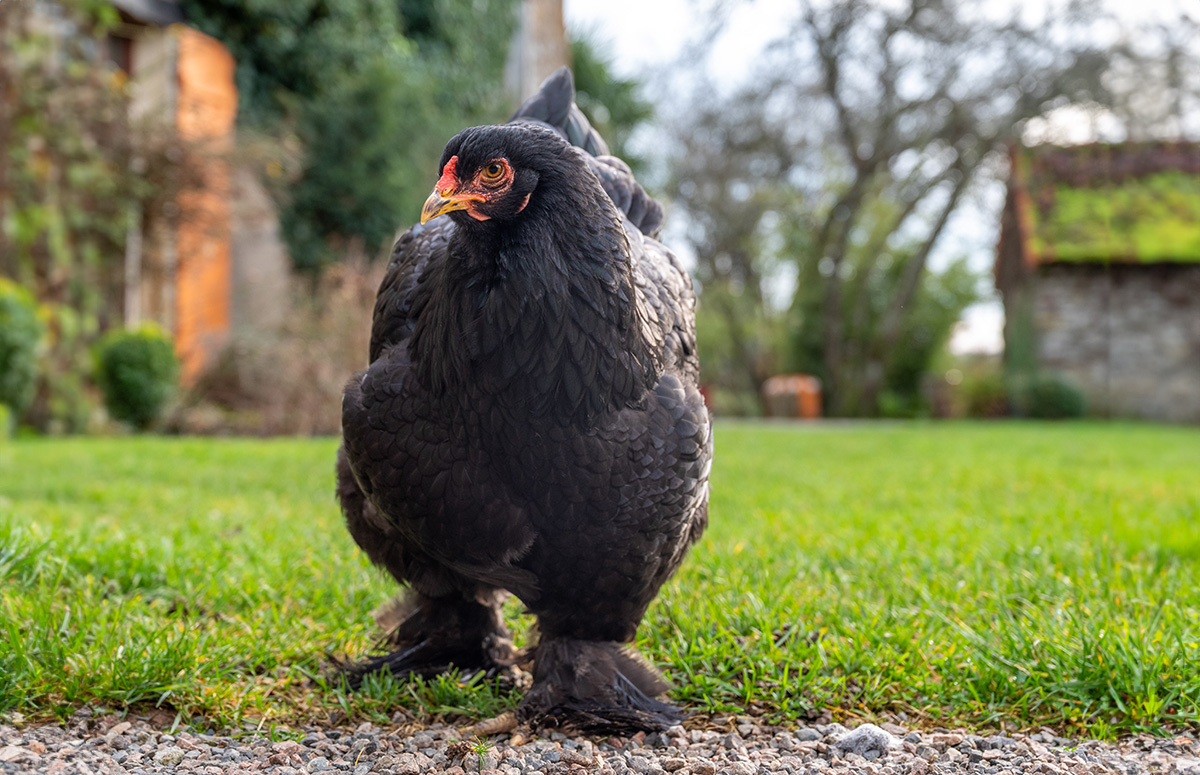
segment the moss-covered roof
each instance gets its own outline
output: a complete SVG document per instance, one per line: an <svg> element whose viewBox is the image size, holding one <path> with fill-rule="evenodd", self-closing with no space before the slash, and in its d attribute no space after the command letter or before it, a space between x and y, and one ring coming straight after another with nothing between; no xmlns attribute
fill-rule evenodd
<svg viewBox="0 0 1200 775"><path fill-rule="evenodd" d="M1057 262L1200 263L1200 145L1185 143L1131 143L1116 145L1097 144L1072 147L1042 146L1015 150L1013 157L1013 180L1023 252L1030 263Z"/></svg>

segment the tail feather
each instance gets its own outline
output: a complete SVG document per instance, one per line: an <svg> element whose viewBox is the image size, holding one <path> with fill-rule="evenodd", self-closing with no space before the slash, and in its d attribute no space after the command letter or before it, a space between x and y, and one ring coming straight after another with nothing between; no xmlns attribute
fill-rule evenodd
<svg viewBox="0 0 1200 775"><path fill-rule="evenodd" d="M594 157L609 154L608 146L574 102L575 92L573 77L569 69L564 65L545 80L536 94L529 98L510 118L510 122L520 120L535 121L546 124L558 132L573 145L581 148Z"/></svg>
<svg viewBox="0 0 1200 775"><path fill-rule="evenodd" d="M537 93L528 99L513 115L510 121L531 121L549 126L572 144L589 153L588 164L615 205L643 234L657 238L663 222L663 208L657 201L650 197L634 177L628 165L620 159L609 155L609 147L574 102L575 92L573 76L565 65L545 80Z"/></svg>

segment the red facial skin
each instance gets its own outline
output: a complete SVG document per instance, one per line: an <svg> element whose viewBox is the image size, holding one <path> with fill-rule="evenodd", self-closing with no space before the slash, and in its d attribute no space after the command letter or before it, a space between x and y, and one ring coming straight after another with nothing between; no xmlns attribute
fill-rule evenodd
<svg viewBox="0 0 1200 775"><path fill-rule="evenodd" d="M457 156L452 156L447 162L444 167L440 178L435 185L435 191L440 195L448 198L457 188L459 184L456 172Z"/></svg>
<svg viewBox="0 0 1200 775"><path fill-rule="evenodd" d="M502 197L512 185L514 173L508 161L503 158L494 159L486 164L468 181L463 183L457 175L457 156L452 156L447 162L435 187L435 193L445 199L466 202L464 209L469 216L480 221L490 220L490 217L476 208L476 203L486 203ZM485 171L494 164L501 167L501 174L491 180L485 175ZM523 210L529 199L528 194L516 212Z"/></svg>

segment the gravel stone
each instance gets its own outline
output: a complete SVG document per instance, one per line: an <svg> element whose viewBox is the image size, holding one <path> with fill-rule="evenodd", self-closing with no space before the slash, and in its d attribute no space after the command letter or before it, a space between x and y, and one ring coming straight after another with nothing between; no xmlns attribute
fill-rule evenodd
<svg viewBox="0 0 1200 775"><path fill-rule="evenodd" d="M586 755L574 749L569 749L565 748L559 755L559 760L564 763L570 765L578 765L587 768L594 768L598 765L594 758ZM564 746L566 745L566 741L564 741Z"/></svg>
<svg viewBox="0 0 1200 775"><path fill-rule="evenodd" d="M415 730L362 725L352 731L311 727L290 731L300 740L273 740L260 736L252 725L235 736L207 733L182 727L167 735L143 717L122 718L98 711L70 717L64 725L16 725L0 717L0 775L99 773L103 775L137 775L166 772L231 775L255 771L271 775L341 774L352 775L662 775L958 775L1091 775L1098 772L1113 775L1200 775L1200 744L1195 731L1164 736L1140 735L1112 743L1067 740L1046 729L983 737L956 729L912 730L898 724L862 725L850 731L839 724L797 728L769 727L751 719L717 720L711 729L670 728L666 733L594 740L555 733L541 738L524 731L490 736L483 764L470 748L473 735L443 724ZM396 724L410 723L401 715Z"/></svg>
<svg viewBox="0 0 1200 775"><path fill-rule="evenodd" d="M836 742L836 746L841 750L868 758L866 754L870 751L876 755L870 759L877 758L888 751L892 745L893 738L881 728L873 724L865 724L839 737Z"/></svg>
<svg viewBox="0 0 1200 775"><path fill-rule="evenodd" d="M154 762L167 766L174 766L182 762L187 753L181 748L174 746L168 746L161 749L154 754Z"/></svg>

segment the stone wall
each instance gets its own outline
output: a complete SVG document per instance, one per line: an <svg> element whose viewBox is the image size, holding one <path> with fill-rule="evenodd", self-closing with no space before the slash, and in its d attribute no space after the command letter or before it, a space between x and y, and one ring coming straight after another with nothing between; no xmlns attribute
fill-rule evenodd
<svg viewBox="0 0 1200 775"><path fill-rule="evenodd" d="M1090 414L1181 422L1200 423L1200 264L1104 265L1049 264L1038 267L1032 287L1032 310L1040 367L1064 374L1084 390Z"/></svg>
<svg viewBox="0 0 1200 775"><path fill-rule="evenodd" d="M258 332L275 331L285 320L292 301L290 260L280 232L276 208L256 171L248 166L238 166L233 172L232 267L232 324L235 335L253 335Z"/></svg>

